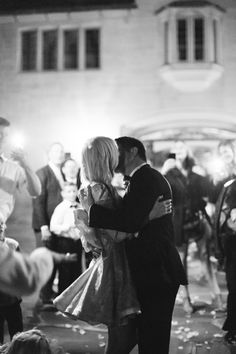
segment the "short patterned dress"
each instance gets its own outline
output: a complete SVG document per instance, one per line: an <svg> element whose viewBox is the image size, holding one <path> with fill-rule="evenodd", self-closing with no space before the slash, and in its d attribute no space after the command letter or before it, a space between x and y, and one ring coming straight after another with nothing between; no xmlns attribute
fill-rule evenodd
<svg viewBox="0 0 236 354"><path fill-rule="evenodd" d="M109 326L125 324L130 316L132 317L140 313L140 308L132 280L125 249L124 238L131 236L126 233L103 229L95 229L88 227L81 221L78 226L82 235L82 243L87 250L99 250L97 258L93 258L88 269L63 292L53 301L58 310L75 319L79 319L93 325L101 323ZM113 187L98 183L91 183L93 199L96 203L110 208L117 206L120 198Z"/></svg>

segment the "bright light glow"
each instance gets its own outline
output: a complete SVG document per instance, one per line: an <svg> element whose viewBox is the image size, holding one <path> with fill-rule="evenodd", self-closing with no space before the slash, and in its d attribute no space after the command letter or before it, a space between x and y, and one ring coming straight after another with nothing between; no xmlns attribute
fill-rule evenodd
<svg viewBox="0 0 236 354"><path fill-rule="evenodd" d="M10 144L15 148L19 148L23 149L25 145L25 138L23 134L19 132L18 132L14 134L13 134L10 139Z"/></svg>
<svg viewBox="0 0 236 354"><path fill-rule="evenodd" d="M223 174L225 170L225 166L223 161L219 158L215 157L208 161L207 166L208 173L212 175L212 176L219 175Z"/></svg>

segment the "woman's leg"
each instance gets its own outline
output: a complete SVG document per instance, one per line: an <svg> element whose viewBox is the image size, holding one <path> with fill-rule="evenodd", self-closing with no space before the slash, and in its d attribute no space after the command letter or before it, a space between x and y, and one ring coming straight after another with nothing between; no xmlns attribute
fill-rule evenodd
<svg viewBox="0 0 236 354"><path fill-rule="evenodd" d="M201 262L203 274L205 274L206 278L208 282L211 293L212 299L214 299L217 303L217 308L222 309L223 309L223 306L221 292L216 275L217 271L217 265L212 263L214 262L211 260L211 247L212 231L211 227L206 219L202 219L202 229L203 235L201 239L197 243L199 251L199 257Z"/></svg>
<svg viewBox="0 0 236 354"><path fill-rule="evenodd" d="M183 307L184 311L188 314L190 314L194 312L193 306L191 302L190 294L188 285L184 285L186 286L182 287L183 301ZM187 239L185 243L183 246L183 250L180 250L179 248L179 254L184 266L186 272L187 278L188 276L188 269L187 262L189 245L189 241Z"/></svg>

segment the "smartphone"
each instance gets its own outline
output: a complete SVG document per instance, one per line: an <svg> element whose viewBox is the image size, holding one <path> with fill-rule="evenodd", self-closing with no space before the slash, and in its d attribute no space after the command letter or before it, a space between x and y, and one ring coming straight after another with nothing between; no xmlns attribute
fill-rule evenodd
<svg viewBox="0 0 236 354"><path fill-rule="evenodd" d="M167 157L169 159L175 159L176 158L176 154L174 153L169 153Z"/></svg>

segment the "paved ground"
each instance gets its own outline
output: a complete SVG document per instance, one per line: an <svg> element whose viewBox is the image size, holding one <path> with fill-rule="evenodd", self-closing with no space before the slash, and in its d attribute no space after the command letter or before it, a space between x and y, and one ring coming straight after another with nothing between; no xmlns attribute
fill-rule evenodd
<svg viewBox="0 0 236 354"><path fill-rule="evenodd" d="M172 325L171 341L170 348L170 354L201 354L212 353L217 354L232 353L236 353L236 347L226 347L222 338L224 334L221 327L225 317L225 313L217 313L211 305L211 301L207 284L204 278L197 280L200 276L201 270L198 260L194 260L189 263L190 269L190 287L192 299L196 302L205 304L206 308L199 311L190 316L184 313L180 300L176 302ZM63 346L68 353L75 354L103 353L107 337L106 328L103 326L92 327L83 322L70 320L64 317L59 312L39 311L35 310L36 295L28 298L24 298L22 304L25 329L31 328L35 326L43 330L51 338L56 338L59 344ZM22 194L17 200L16 206L16 210L10 220L8 228L8 236L14 236L19 242L23 252L30 252L35 246L34 235L31 228L31 201ZM224 273L219 273L218 277L225 300L227 294L225 286L225 282ZM156 348L153 348L153 354L158 353L158 342ZM132 352L132 354L138 354L137 347Z"/></svg>

